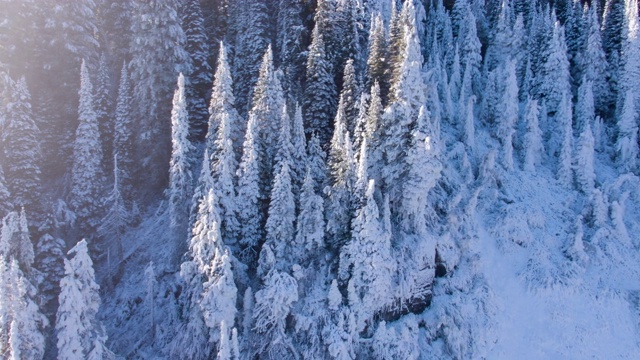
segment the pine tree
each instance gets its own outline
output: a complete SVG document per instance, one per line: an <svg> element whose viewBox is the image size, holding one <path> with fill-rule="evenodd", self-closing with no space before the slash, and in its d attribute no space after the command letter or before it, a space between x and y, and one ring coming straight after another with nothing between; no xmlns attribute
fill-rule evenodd
<svg viewBox="0 0 640 360"><path fill-rule="evenodd" d="M608 108L611 102L611 96L609 86L607 82L608 66L606 55L602 46L602 41L600 29L600 23L598 19L598 11L597 2L593 2L587 13L585 47L582 55L582 64L584 77L593 84L593 94L597 113L603 116L608 112Z"/></svg>
<svg viewBox="0 0 640 360"><path fill-rule="evenodd" d="M355 159L353 155L353 150L349 135L345 130L344 115L344 108L341 102L335 120L334 133L331 141L330 150L328 161L328 166L330 170L330 187L327 194L326 214L327 224L327 238L328 242L334 249L338 249L347 242L350 237L350 224L353 210L352 197L353 183L355 179Z"/></svg>
<svg viewBox="0 0 640 360"><path fill-rule="evenodd" d="M584 76L581 84L578 90L578 95L577 102L575 106L575 119L576 129L580 134L588 124L591 127L595 120L595 116L594 95L592 89L592 83Z"/></svg>
<svg viewBox="0 0 640 360"><path fill-rule="evenodd" d="M616 143L617 159L620 168L626 171L630 171L636 168L639 151L638 148L638 119L634 96L631 90L627 90L624 102L620 114L617 125L618 129L618 135Z"/></svg>
<svg viewBox="0 0 640 360"><path fill-rule="evenodd" d="M45 338L43 332L48 325L48 321L40 311L34 300L36 290L28 281L19 267L18 262L14 259L10 265L8 273L8 278L12 283L12 320L10 325L9 338L9 355L11 359L42 359L44 354L45 344Z"/></svg>
<svg viewBox="0 0 640 360"><path fill-rule="evenodd" d="M99 124L101 147L103 151L103 157L101 160L103 172L108 174L112 171L113 149L113 128L114 124L112 120L113 110L112 98L110 93L111 83L106 55L103 52L100 57L96 79L96 85L94 98L95 102L95 111Z"/></svg>
<svg viewBox="0 0 640 360"><path fill-rule="evenodd" d="M634 103L640 103L640 85L637 84L637 80L640 76L640 21L638 7L638 0L627 0L625 11L625 37L622 50L622 63L620 71L619 98L619 102L623 107L624 96L626 96L625 92L628 88L634 95Z"/></svg>
<svg viewBox="0 0 640 360"><path fill-rule="evenodd" d="M541 160L541 156L543 153L543 147L542 132L539 125L539 109L537 100L533 99L529 97L527 101L525 113L525 120L526 132L524 138L524 147L525 151L524 158L524 171L534 172L536 166L540 164Z"/></svg>
<svg viewBox="0 0 640 360"><path fill-rule="evenodd" d="M134 15L132 21L131 60L129 64L131 82L136 85L133 94L133 112L140 121L137 130L139 138L136 142L137 146L138 161L142 168L139 173L140 184L145 183L145 189L157 190L166 185L171 148L171 128L168 119L171 113L170 102L176 79L180 72L189 73L190 58L184 48L186 38L177 13L178 0L166 0L148 1L136 0L134 4Z"/></svg>
<svg viewBox="0 0 640 360"><path fill-rule="evenodd" d="M593 193L595 180L594 165L594 138L591 130L591 126L588 122L584 127L581 133L577 144L575 165L576 173L576 178L579 189L584 193L589 195Z"/></svg>
<svg viewBox="0 0 640 360"><path fill-rule="evenodd" d="M540 73L537 77L541 83L538 87L539 95L544 97L548 111L551 114L558 112L563 96L571 91L570 81L569 64L563 26L556 22L553 31L553 35L549 43L546 60L543 65Z"/></svg>
<svg viewBox="0 0 640 360"><path fill-rule="evenodd" d="M345 117L346 129L350 134L354 134L354 132L357 114L358 95L360 91L354 65L354 59L349 59L344 67L343 80L343 87L340 96L343 100L345 108Z"/></svg>
<svg viewBox="0 0 640 360"><path fill-rule="evenodd" d="M237 288L234 282L234 276L231 267L231 255L228 249L222 250L222 248L218 247L208 271L208 281L203 284L202 300L200 303L201 310L206 324L211 330L211 341L220 342L223 335L229 335L224 333L226 329L216 329L221 323L225 323L233 325L235 321L236 309Z"/></svg>
<svg viewBox="0 0 640 360"><path fill-rule="evenodd" d="M210 154L215 154L216 148L214 144L218 135L218 128L225 117L227 118L229 129L229 136L232 141L233 148L236 153L240 153L243 135L245 130L240 117L235 108L235 98L233 92L233 82L227 58L227 53L226 46L220 42L218 61L209 108L208 130L206 135L207 147Z"/></svg>
<svg viewBox="0 0 640 360"><path fill-rule="evenodd" d="M465 68L465 73L469 67L472 84L472 87L476 92L479 91L481 78L480 77L480 69L482 61L481 48L481 43L478 37L476 25L476 19L472 12L469 11L466 16L462 33L463 37L461 37L462 41L459 41L461 54L460 55L461 63Z"/></svg>
<svg viewBox="0 0 640 360"><path fill-rule="evenodd" d="M210 89L210 85L212 81L212 70L207 59L210 55L209 43L204 25L204 21L199 0L184 0L179 5L179 12L186 39L184 49L189 56L192 67L190 72L187 73L188 81L186 85L186 93L188 105L190 136L190 141L203 140L207 129L207 121L208 115L206 102Z"/></svg>
<svg viewBox="0 0 640 360"><path fill-rule="evenodd" d="M228 244L235 244L240 230L238 221L236 217L237 209L234 176L238 166L234 149L234 129L237 134L239 117L233 106L234 100L231 87L231 81L226 62L225 48L221 44L220 49L219 64L211 104L210 131L217 130L216 138L213 144L212 152L212 168L214 179L214 185L217 190L217 196L222 222L221 227L223 240Z"/></svg>
<svg viewBox="0 0 640 360"><path fill-rule="evenodd" d="M607 61L609 65L609 73L607 79L613 99L624 98L625 94L620 92L619 83L620 85L619 72L621 70L622 50L624 42L625 8L625 0L606 0L602 22L602 46L605 53Z"/></svg>
<svg viewBox="0 0 640 360"><path fill-rule="evenodd" d="M214 258L216 250L220 248L223 244L223 240L220 231L220 225L221 221L217 206L217 200L212 186L205 186L204 192L201 198L198 199L198 211L196 220L191 230L191 237L189 245L190 254L197 267L198 273L201 275L206 273Z"/></svg>
<svg viewBox="0 0 640 360"><path fill-rule="evenodd" d="M372 318L376 311L389 304L392 276L395 266L390 254L391 246L389 237L383 236L379 220L379 210L374 198L375 183L372 179L367 187L366 200L362 208L358 209L353 220L353 238L341 254L340 267L350 269L351 276L349 280L348 292L349 304L355 313L358 329L362 330Z"/></svg>
<svg viewBox="0 0 640 360"><path fill-rule="evenodd" d="M387 44L384 26L382 18L378 13L371 23L371 29L369 33L369 56L367 62L367 89L369 89L377 82L380 87L380 94L385 104L389 89L389 83L385 74L388 65Z"/></svg>
<svg viewBox="0 0 640 360"><path fill-rule="evenodd" d="M237 172L238 186L237 190L238 220L242 224L241 231L241 243L250 249L258 245L263 235L263 213L261 207L260 170L260 159L257 148L259 139L258 119L256 115L250 115L243 147L242 158Z"/></svg>
<svg viewBox="0 0 640 360"><path fill-rule="evenodd" d="M17 83L11 85L7 107L6 122L2 136L5 152L4 156L5 160L4 166L9 190L12 196L12 201L15 206L22 206L35 213L40 209L40 177L41 173L40 166L41 158L39 138L40 140L40 132L34 120L31 104L31 99L25 79L21 78Z"/></svg>
<svg viewBox="0 0 640 360"><path fill-rule="evenodd" d="M187 105L185 95L185 78L181 73L178 78L177 88L174 95L171 120L172 126L172 152L170 164L170 180L168 192L169 202L169 208L172 227L180 229L186 224L187 210L188 209L187 202L191 197L191 190L192 176L189 159L189 155L194 150L188 138L189 131L188 126L188 122Z"/></svg>
<svg viewBox="0 0 640 360"><path fill-rule="evenodd" d="M327 179L326 154L320 145L318 137L314 134L311 138L307 145L307 154L309 170L313 179L314 179L316 184L315 187L316 191L322 191L327 183Z"/></svg>
<svg viewBox="0 0 640 360"><path fill-rule="evenodd" d="M102 175L100 163L102 159L102 150L100 144L99 125L95 110L91 83L86 64L83 62L81 69L81 85L79 93L80 99L78 110L79 125L76 131L71 179L72 185L70 196L70 205L75 212L80 230L87 234L95 229L97 222L96 214L100 197Z"/></svg>
<svg viewBox="0 0 640 360"><path fill-rule="evenodd" d="M283 82L283 86L291 97L296 98L301 98L302 86L302 82L305 71L305 52L308 45L309 37L309 32L304 23L305 10L306 4L301 0L279 0L278 4L276 44L278 62L285 75Z"/></svg>
<svg viewBox="0 0 640 360"><path fill-rule="evenodd" d="M131 205L134 199L134 185L133 181L135 173L134 166L134 151L132 138L133 128L133 116L131 112L131 100L129 80L126 62L122 67L115 112L113 155L118 156L118 178L121 188L121 195L127 206Z"/></svg>
<svg viewBox="0 0 640 360"><path fill-rule="evenodd" d="M571 185L572 181L572 144L573 140L572 117L572 112L570 94L564 94L557 113L556 112L555 120L557 123L557 130L559 133L560 140L559 149L559 161L557 171L557 179L563 184L567 186Z"/></svg>
<svg viewBox="0 0 640 360"><path fill-rule="evenodd" d="M327 145L331 138L331 121L335 113L337 92L333 77L333 69L331 63L326 54L325 42L317 24L312 35L312 42L308 53L306 73L306 84L303 99L303 110L304 118L307 122L305 129L308 135L316 133L323 147Z"/></svg>
<svg viewBox="0 0 640 360"><path fill-rule="evenodd" d="M81 240L67 254L75 256L70 260L65 260L65 276L60 282L61 290L59 297L59 306L56 319L57 342L59 359L74 359L87 356L92 350L94 346L94 340L98 337L106 337L104 329L96 317L97 312L100 305L99 288L95 281L93 264L89 256L86 240Z"/></svg>
<svg viewBox="0 0 640 360"><path fill-rule="evenodd" d="M291 310L292 304L298 300L298 285L296 280L286 273L273 270L268 273L263 288L255 294L256 301L253 316L256 331L271 341L266 344L274 344L276 339L282 341L285 335L285 321Z"/></svg>
<svg viewBox="0 0 640 360"><path fill-rule="evenodd" d="M279 165L279 170L274 179L274 183L272 189L267 221L266 222L266 241L274 250L278 265L279 270L287 270L286 265L291 257L291 249L295 234L294 230L295 214L295 202L291 187L291 180L289 166L289 162L286 160Z"/></svg>
<svg viewBox="0 0 640 360"><path fill-rule="evenodd" d="M62 239L53 236L49 234L44 234L39 240L36 246L35 268L44 275L44 279L38 285L38 290L41 297L41 306L42 310L47 316L55 314L55 309L57 306L57 296L60 291L60 281L64 275L64 252L66 245Z"/></svg>
<svg viewBox="0 0 640 360"><path fill-rule="evenodd" d="M220 338L216 360L231 360L231 346L229 336L229 332L226 324L223 320L219 325L220 329Z"/></svg>
<svg viewBox="0 0 640 360"><path fill-rule="evenodd" d="M475 121L474 110L475 96L470 96L467 100L465 111L463 135L463 141L467 149L467 152L471 154L475 153Z"/></svg>
<svg viewBox="0 0 640 360"><path fill-rule="evenodd" d="M514 60L509 60L504 75L504 85L501 104L502 105L498 115L498 124L496 134L502 145L502 154L503 166L509 171L513 170L514 166L513 161L513 137L515 133L515 126L518 119L518 88L516 74L516 65Z"/></svg>
<svg viewBox="0 0 640 360"><path fill-rule="evenodd" d="M324 214L323 199L315 191L315 181L311 176L311 172L308 170L300 195L300 211L297 218L296 225L295 237L293 245L293 261L302 265L308 264L308 261L324 247Z"/></svg>

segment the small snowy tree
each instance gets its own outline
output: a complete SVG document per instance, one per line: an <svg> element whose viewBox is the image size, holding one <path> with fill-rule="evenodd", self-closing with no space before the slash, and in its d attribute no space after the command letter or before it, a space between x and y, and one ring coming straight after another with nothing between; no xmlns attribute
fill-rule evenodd
<svg viewBox="0 0 640 360"><path fill-rule="evenodd" d="M285 327L285 321L291 310L292 304L298 300L298 285L296 280L286 273L273 270L267 276L263 288L255 294L256 301L253 313L253 318L255 322L255 328L260 334L264 334L273 339L284 337Z"/></svg>
<svg viewBox="0 0 640 360"><path fill-rule="evenodd" d="M113 188L104 202L107 208L106 214L103 218L100 226L97 231L101 236L114 239L116 247L117 258L119 265L124 259L122 239L127 226L131 221L130 213L126 207L120 188L119 173L120 173L117 154L115 154L113 162L113 173L114 179Z"/></svg>
<svg viewBox="0 0 640 360"><path fill-rule="evenodd" d="M208 281L203 284L203 291L200 306L206 324L210 329L210 341L217 342L221 342L223 334L226 335L228 341L228 333L225 334L226 330L218 327L221 323L234 325L235 324L237 291L231 266L232 258L228 249L221 250L221 247L218 247L207 272Z"/></svg>
<svg viewBox="0 0 640 360"><path fill-rule="evenodd" d="M2 228L0 234L0 255L4 255L8 259L15 259L18 263L23 271L30 273L34 260L34 251L32 243L30 239L25 211L23 209L20 214L13 212L7 214L2 221Z"/></svg>
<svg viewBox="0 0 640 360"><path fill-rule="evenodd" d="M524 138L524 171L534 172L536 165L540 164L540 158L543 152L543 147L542 132L539 125L539 112L537 100L528 97L525 113L525 119L526 132Z"/></svg>
<svg viewBox="0 0 640 360"><path fill-rule="evenodd" d="M555 117L557 125L557 129L560 133L559 160L557 170L557 177L560 182L567 186L569 186L572 182L572 146L573 140L572 117L570 94L566 93L563 97Z"/></svg>
<svg viewBox="0 0 640 360"><path fill-rule="evenodd" d="M513 137L515 133L515 126L518 119L518 87L516 73L516 64L514 60L508 61L504 75L504 85L502 97L502 105L498 115L498 124L496 134L502 145L502 156L503 166L509 171L513 170L514 166L513 161Z"/></svg>
<svg viewBox="0 0 640 360"><path fill-rule="evenodd" d="M171 118L172 130L172 151L169 176L170 176L168 193L169 201L169 209L172 227L180 229L186 224L186 220L188 208L187 203L191 196L191 187L192 177L189 159L189 156L193 148L188 138L189 132L189 128L186 99L185 96L185 78L181 73L178 78L177 88L174 94Z"/></svg>
<svg viewBox="0 0 640 360"><path fill-rule="evenodd" d="M73 161L71 177L70 205L75 212L80 229L87 234L95 230L98 220L96 216L100 197L101 185L101 167L102 155L98 119L94 109L93 91L87 66L83 60L81 67L81 85L79 93L80 99L78 110L78 119L79 123L74 144Z"/></svg>
<svg viewBox="0 0 640 360"><path fill-rule="evenodd" d="M291 186L291 181L288 161L284 161L280 166L280 170L275 177L274 181L266 226L266 241L274 249L279 268L286 268L287 261L290 259L290 253L295 234L294 230L295 214L295 204Z"/></svg>
<svg viewBox="0 0 640 360"><path fill-rule="evenodd" d="M586 194L591 194L594 189L595 176L594 169L594 138L591 130L591 126L587 123L581 133L577 144L575 165L576 179L580 190Z"/></svg>
<svg viewBox="0 0 640 360"><path fill-rule="evenodd" d="M303 185L308 160L306 152L307 144L304 129L302 113L302 108L296 104L293 122L291 141L291 154L292 160L291 167L292 183L295 196L298 196Z"/></svg>
<svg viewBox="0 0 640 360"><path fill-rule="evenodd" d="M296 223L296 229L294 247L292 251L294 258L299 264L304 265L304 260L308 260L324 246L324 210L322 197L316 194L314 187L314 181L309 170L306 175L300 196L300 211Z"/></svg>
<svg viewBox="0 0 640 360"><path fill-rule="evenodd" d="M155 338L155 332L156 328L155 319L155 290L157 282L153 263L151 260L145 269L146 296L146 301L148 305L149 310L150 330L151 328L152 338Z"/></svg>
<svg viewBox="0 0 640 360"><path fill-rule="evenodd" d="M617 157L618 165L623 169L627 171L635 169L639 152L638 147L638 123L636 106L633 92L628 89L625 95L622 109L617 123L618 131L618 135L616 143Z"/></svg>

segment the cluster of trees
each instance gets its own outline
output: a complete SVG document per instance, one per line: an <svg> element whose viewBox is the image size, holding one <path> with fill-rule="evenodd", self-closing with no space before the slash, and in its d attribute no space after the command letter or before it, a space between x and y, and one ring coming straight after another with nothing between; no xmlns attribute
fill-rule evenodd
<svg viewBox="0 0 640 360"><path fill-rule="evenodd" d="M230 1L167 0L118 2L85 0L72 2L8 0L0 17L0 132L0 216L8 215L3 226L4 285L9 300L24 298L25 309L4 310L2 331L13 354L31 341L32 358L41 357L42 335L22 340L10 334L24 328L43 329L47 322L34 310L36 285L43 293L40 305L48 315L56 312L59 356L111 356L104 344L107 336L95 317L99 299L86 243L78 239L89 237L96 253L113 250L121 267L126 247L122 236L139 215L138 204L149 206L164 189L176 244L188 244L187 260L180 267L182 316L173 343L165 349L175 358L239 358L241 353L295 358L301 353L352 359L359 351L373 351L381 357L407 358L402 347L371 345L358 339L374 337L386 344L416 329L389 329L383 320L423 310L430 300L436 265L436 241L427 224L448 218L430 194L433 188L442 189L441 173L447 149L461 149L464 171L482 179L486 144L479 144L475 132L487 130L501 169L508 173L550 167L564 186L581 192L594 203L599 199L593 160L597 153L614 161L620 172L638 172L638 129L640 96L640 29L637 0L610 0L599 2L501 0L458 0L448 9L439 1L280 0ZM19 208L32 214L40 255L34 255L26 222L14 231ZM59 238L68 238L75 258L62 264L66 246ZM42 277L30 275L35 256ZM82 302L80 307L68 307L69 300Z"/></svg>

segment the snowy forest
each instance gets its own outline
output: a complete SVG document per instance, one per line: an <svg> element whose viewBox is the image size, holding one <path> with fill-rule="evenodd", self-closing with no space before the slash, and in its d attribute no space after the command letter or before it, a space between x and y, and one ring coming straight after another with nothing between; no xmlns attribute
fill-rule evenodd
<svg viewBox="0 0 640 360"><path fill-rule="evenodd" d="M0 0L0 359L221 359L532 359L637 358L640 348L640 17L636 0Z"/></svg>

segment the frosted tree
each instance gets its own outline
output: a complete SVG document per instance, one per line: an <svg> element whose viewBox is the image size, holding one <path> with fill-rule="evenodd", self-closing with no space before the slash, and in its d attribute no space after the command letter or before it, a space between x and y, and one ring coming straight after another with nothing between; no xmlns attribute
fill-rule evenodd
<svg viewBox="0 0 640 360"><path fill-rule="evenodd" d="M324 187L327 181L326 153L325 153L320 144L318 137L314 133L307 145L307 154L309 170L313 179L314 178L316 191L321 191Z"/></svg>
<svg viewBox="0 0 640 360"><path fill-rule="evenodd" d="M255 306L253 310L253 317L255 329L258 333L263 335L263 341L264 347L268 347L279 343L286 342L285 327L285 322L287 317L291 311L293 303L298 302L298 285L296 280L286 273L273 270L267 274L263 288L255 294Z"/></svg>
<svg viewBox="0 0 640 360"><path fill-rule="evenodd" d="M6 215L11 211L13 207L11 195L7 187L7 183L4 175L4 171L1 164L0 166L0 217L4 217Z"/></svg>
<svg viewBox="0 0 640 360"><path fill-rule="evenodd" d="M472 86L475 91L478 91L480 87L480 70L482 62L481 49L481 43L478 37L476 25L476 18L470 10L466 14L464 23L459 40L460 48L460 59L462 65L469 70Z"/></svg>
<svg viewBox="0 0 640 360"><path fill-rule="evenodd" d="M468 152L472 154L475 153L475 121L474 110L475 96L470 96L467 100L465 108L465 112L463 134L463 140Z"/></svg>
<svg viewBox="0 0 640 360"><path fill-rule="evenodd" d="M595 111L594 96L592 88L592 83L584 76L581 84L578 90L578 95L577 102L575 106L575 118L576 130L581 133L587 125L592 126L595 120Z"/></svg>
<svg viewBox="0 0 640 360"><path fill-rule="evenodd" d="M228 69L221 69L226 67L226 58L224 46L221 45L218 74L214 88L211 104L211 117L210 122L211 130L217 129L216 139L213 144L212 164L213 177L220 211L222 236L226 244L235 244L240 231L237 216L237 208L234 176L238 166L234 149L233 132L239 121L239 117L233 106L233 97Z"/></svg>
<svg viewBox="0 0 640 360"><path fill-rule="evenodd" d="M36 269L45 276L38 285L38 288L41 299L40 303L42 309L47 315L51 315L54 311L53 306L53 300L57 299L59 288L60 279L64 276L64 258L66 245L63 240L46 233L39 238L35 250L36 255L34 264Z"/></svg>
<svg viewBox="0 0 640 360"><path fill-rule="evenodd" d="M228 329L225 321L222 321L219 326L220 328L220 338L216 360L231 360L231 345L229 337L229 329Z"/></svg>
<svg viewBox="0 0 640 360"><path fill-rule="evenodd" d="M624 93L620 93L619 82L620 84L619 73L622 69L621 63L622 57L622 48L624 43L625 29L625 0L607 0L605 4L604 11L602 17L602 47L605 52L607 61L609 65L609 73L607 79L613 99L624 97Z"/></svg>
<svg viewBox="0 0 640 360"><path fill-rule="evenodd" d="M129 205L133 202L133 190L134 186L133 182L134 174L134 151L132 138L133 134L133 115L131 112L131 92L126 62L121 71L116 104L113 140L113 155L117 155L118 159L118 179L120 183L122 196L125 202Z"/></svg>
<svg viewBox="0 0 640 360"><path fill-rule="evenodd" d="M418 116L416 127L411 133L412 137L406 160L407 164L407 174L404 180L400 211L400 224L406 233L422 236L426 233L426 226L427 196L430 190L436 185L443 167L438 158L437 148L434 146L429 127L429 121L426 109L422 107Z"/></svg>
<svg viewBox="0 0 640 360"><path fill-rule="evenodd" d="M555 117L560 138L559 154L557 172L556 174L559 181L568 187L572 182L572 144L573 140L572 117L572 112L570 95L566 93L563 97Z"/></svg>
<svg viewBox="0 0 640 360"><path fill-rule="evenodd" d="M5 216L2 222L2 228L0 234L0 254L10 259L16 259L23 270L29 274L34 261L34 253L33 246L30 239L26 217L24 209L19 213L15 212L11 212Z"/></svg>
<svg viewBox="0 0 640 360"><path fill-rule="evenodd" d="M31 103L31 97L25 79L22 78L15 83L10 84L8 100L6 107L6 119L1 138L4 145L4 152L3 165L9 190L12 196L13 205L26 207L29 211L37 211L40 207L40 186L41 164L40 142L41 134L34 120Z"/></svg>
<svg viewBox="0 0 640 360"><path fill-rule="evenodd" d="M216 249L220 248L223 244L220 231L220 217L218 211L216 198L212 187L207 186L203 195L198 201L198 211L195 223L192 228L192 236L189 243L190 254L197 267L200 274L205 274L215 255Z"/></svg>
<svg viewBox="0 0 640 360"><path fill-rule="evenodd" d="M387 43L384 25L382 18L380 14L377 14L371 23L371 28L369 32L369 56L367 62L367 89L371 88L377 81L380 87L380 96L386 101L389 89L389 82L385 74L388 65L387 48Z"/></svg>
<svg viewBox="0 0 640 360"><path fill-rule="evenodd" d="M169 196L169 211L171 219L171 227L180 229L186 224L186 220L188 207L187 202L191 195L191 190L192 176L189 159L189 155L194 150L188 138L189 130L186 98L185 97L185 78L181 73L178 78L177 88L174 95L171 120L172 128L172 151L170 164L168 198Z"/></svg>
<svg viewBox="0 0 640 360"><path fill-rule="evenodd" d="M89 256L86 240L81 240L68 253L74 257L70 260L65 260L65 276L60 282L61 291L59 297L59 306L56 318L56 324L58 355L58 359L74 359L86 357L92 350L94 346L94 340L98 337L106 337L104 329L96 317L97 312L100 305L99 288L95 281L93 264Z"/></svg>
<svg viewBox="0 0 640 360"><path fill-rule="evenodd" d="M97 225L96 213L100 197L102 179L101 172L102 149L99 141L100 137L98 119L94 109L93 91L86 63L83 62L81 68L81 85L79 93L80 97L78 112L78 127L76 131L76 137L73 147L73 161L71 177L70 205L76 214L79 228L87 234L95 229Z"/></svg>
<svg viewBox="0 0 640 360"><path fill-rule="evenodd" d="M622 109L617 123L618 131L618 136L616 141L617 161L622 170L629 171L635 169L639 152L638 147L638 119L634 96L631 90L627 90Z"/></svg>
<svg viewBox="0 0 640 360"><path fill-rule="evenodd" d="M343 78L342 84L343 84L342 90L339 97L343 99L345 110L345 121L347 130L350 134L354 134L356 120L358 109L358 96L360 92L358 81L354 65L354 59L348 59L344 67Z"/></svg>
<svg viewBox="0 0 640 360"><path fill-rule="evenodd" d="M293 190L295 195L299 195L301 187L303 186L308 158L306 153L307 145L303 122L302 109L299 105L296 104L293 122L291 141L291 156L292 160L291 165L291 170Z"/></svg>
<svg viewBox="0 0 640 360"><path fill-rule="evenodd" d="M622 52L622 64L619 88L620 92L618 95L620 104L624 107L624 98L626 95L625 91L630 90L634 95L634 103L640 103L640 85L637 84L637 80L640 76L640 21L638 7L638 0L625 0L625 24L626 28Z"/></svg>
<svg viewBox="0 0 640 360"><path fill-rule="evenodd" d="M350 236L350 224L353 211L353 203L352 193L355 177L355 159L352 146L349 135L345 130L344 115L344 110L341 102L335 119L334 132L331 142L328 163L330 171L331 186L325 192L327 196L326 210L327 228L327 237L328 243L336 249L339 249L343 244L347 242Z"/></svg>
<svg viewBox="0 0 640 360"><path fill-rule="evenodd" d="M228 123L226 131L232 142L234 151L238 153L241 147L244 130L241 119L235 107L235 99L233 91L233 82L227 58L227 51L224 43L220 43L218 58L218 62L209 107L208 131L206 136L207 148L210 154L215 154L216 148L214 144L219 134L218 129L225 116Z"/></svg>
<svg viewBox="0 0 640 360"><path fill-rule="evenodd" d="M582 60L583 75L593 86L593 93L596 108L599 114L603 115L608 111L608 107L611 100L609 85L607 81L608 65L606 55L603 49L600 28L599 16L597 2L593 2L586 15L586 30L585 49L581 56Z"/></svg>
<svg viewBox="0 0 640 360"><path fill-rule="evenodd" d="M207 273L208 280L203 285L202 299L200 303L200 307L206 324L210 329L210 340L214 342L220 342L224 329L218 328L221 322L232 325L235 323L237 291L231 266L232 258L228 249L218 246Z"/></svg>
<svg viewBox="0 0 640 360"><path fill-rule="evenodd" d="M359 331L363 329L376 312L389 304L392 281L392 276L395 266L390 254L391 246L389 237L383 236L379 219L379 210L374 198L375 183L372 179L367 187L366 200L362 208L357 210L353 221L353 238L341 254L340 265L341 269L350 269L351 276L349 280L348 291L349 304L355 313Z"/></svg>
<svg viewBox="0 0 640 360"><path fill-rule="evenodd" d="M265 227L266 231L266 242L273 248L278 264L278 268L282 270L287 270L287 262L291 257L290 253L295 234L294 230L295 214L295 202L291 187L291 180L288 161L283 161L280 165L279 171L275 177L271 194L268 216Z"/></svg>
<svg viewBox="0 0 640 360"><path fill-rule="evenodd" d="M325 44L323 37L317 24L312 35L312 42L308 53L306 73L306 84L302 103L304 118L307 122L305 129L308 134L316 133L322 146L328 144L331 138L331 121L335 113L337 92L333 76L333 70L332 65L326 53Z"/></svg>
<svg viewBox="0 0 640 360"><path fill-rule="evenodd" d="M292 251L294 255L294 260L303 266L315 254L324 247L324 209L322 197L315 193L314 180L311 176L311 172L308 170L300 195L300 211L297 218L296 225L295 238Z"/></svg>
<svg viewBox="0 0 640 360"><path fill-rule="evenodd" d="M525 122L526 132L524 136L524 170L530 172L535 172L535 167L539 165L541 161L541 156L543 153L543 147L542 132L539 125L539 109L537 100L533 99L529 97L526 104L524 119Z"/></svg>
<svg viewBox="0 0 640 360"><path fill-rule="evenodd" d="M0 354L8 354L9 348L9 332L12 319L11 306L13 299L13 295L12 280L9 276L8 267L5 254L0 254Z"/></svg>
<svg viewBox="0 0 640 360"><path fill-rule="evenodd" d="M149 312L150 328L152 333L152 337L155 337L156 326L155 319L155 290L157 282L153 261L150 261L146 268L144 272L146 289L146 301L148 305Z"/></svg>
<svg viewBox="0 0 640 360"><path fill-rule="evenodd" d="M44 330L48 323L47 319L42 314L34 300L36 294L36 290L27 279L19 267L18 261L14 259L10 263L7 275L4 281L10 281L11 290L10 290L12 314L9 317L11 321L8 339L9 347L9 358L14 359L43 359L45 344ZM4 266L0 263L0 267Z"/></svg>
<svg viewBox="0 0 640 360"><path fill-rule="evenodd" d="M132 28L132 38L130 46L131 60L129 64L131 82L136 85L133 92L134 101L132 102L134 113L141 121L137 127L139 139L137 143L139 154L143 154L139 160L143 168L140 181L152 188L164 185L168 171L167 167L171 152L170 124L167 120L171 114L170 101L175 82L180 72L189 73L189 56L184 49L186 38L177 12L178 0L166 0L148 1L136 0L133 5Z"/></svg>
<svg viewBox="0 0 640 360"><path fill-rule="evenodd" d="M553 29L553 34L549 42L548 49L546 52L546 58L539 73L536 77L539 83L537 87L538 95L543 96L549 113L558 113L564 94L571 92L570 82L569 63L567 56L567 51L564 32L564 27L557 21Z"/></svg>
<svg viewBox="0 0 640 360"><path fill-rule="evenodd" d="M212 70L207 59L210 55L210 49L206 31L200 2L196 0L187 0L180 3L178 13L180 14L182 27L184 29L185 37L184 49L189 56L191 64L191 70L187 75L189 80L186 86L186 93L188 105L189 120L191 133L190 140L202 140L207 130L207 121L208 115L206 101L212 80Z"/></svg>
<svg viewBox="0 0 640 360"><path fill-rule="evenodd" d="M275 268L276 260L275 256L269 244L265 243L262 247L259 256L257 269L257 274L262 281L264 281L269 273Z"/></svg>
<svg viewBox="0 0 640 360"><path fill-rule="evenodd" d="M591 129L591 125L587 123L584 127L579 137L576 151L575 166L576 179L579 189L586 194L591 194L594 189L595 176L594 167L594 138Z"/></svg>
<svg viewBox="0 0 640 360"><path fill-rule="evenodd" d="M309 35L303 19L305 8L304 2L300 0L279 0L277 18L276 43L277 53L281 63L280 67L283 71L285 76L283 87L288 90L289 95L294 95L295 98L300 98L301 84L305 69L304 67L305 59L305 46Z"/></svg>
<svg viewBox="0 0 640 360"><path fill-rule="evenodd" d="M126 228L131 221L131 217L121 193L120 188L118 158L116 154L113 161L113 176L114 180L112 189L104 201L106 208L106 213L102 220L97 232L103 237L115 240L117 258L118 264L121 264L124 258L123 247L123 238Z"/></svg>
<svg viewBox="0 0 640 360"><path fill-rule="evenodd" d="M504 75L504 87L502 95L501 108L498 115L498 121L496 134L502 145L502 156L503 166L509 171L513 170L514 166L513 159L513 137L515 133L515 126L518 119L518 87L516 73L516 65L514 60L508 61Z"/></svg>
<svg viewBox="0 0 640 360"><path fill-rule="evenodd" d="M240 242L249 249L258 245L262 238L263 228L263 214L260 207L261 192L260 187L260 159L258 154L257 143L259 137L258 120L257 115L250 115L243 147L242 158L237 173L238 185L237 189L238 221L242 224Z"/></svg>

